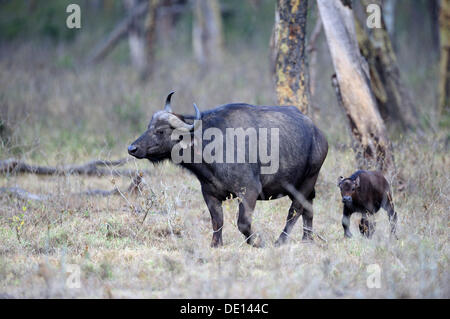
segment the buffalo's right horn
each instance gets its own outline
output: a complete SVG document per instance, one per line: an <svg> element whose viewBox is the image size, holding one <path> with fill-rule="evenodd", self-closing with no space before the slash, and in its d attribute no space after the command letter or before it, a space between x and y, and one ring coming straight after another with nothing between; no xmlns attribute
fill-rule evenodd
<svg viewBox="0 0 450 319"><path fill-rule="evenodd" d="M164 111L168 112L172 112L171 105L171 99L172 95L176 92L173 91L171 92L170 92L166 99L164 110Z"/></svg>
<svg viewBox="0 0 450 319"><path fill-rule="evenodd" d="M201 118L201 113L196 104L194 102L193 104L196 114L195 120L200 120Z"/></svg>
<svg viewBox="0 0 450 319"><path fill-rule="evenodd" d="M193 105L196 113L194 121L194 124L188 124L181 120L180 118L173 114L165 114L170 125L175 128L185 131L192 131L196 129L199 125L199 121L201 118L201 113L196 104L194 103Z"/></svg>

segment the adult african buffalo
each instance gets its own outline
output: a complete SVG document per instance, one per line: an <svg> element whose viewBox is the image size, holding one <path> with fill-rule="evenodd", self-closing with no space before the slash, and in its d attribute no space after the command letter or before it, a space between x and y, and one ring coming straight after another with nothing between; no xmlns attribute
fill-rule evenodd
<svg viewBox="0 0 450 319"><path fill-rule="evenodd" d="M184 116L172 112L171 103L172 92L167 96L165 109L155 113L148 126L147 131L128 147L129 154L139 159L146 158L152 162L170 159L193 173L200 181L202 193L211 215L213 230L212 243L213 247L222 245L222 231L223 221L222 202L231 195L240 199L239 207L238 228L245 237L248 244L259 247L263 244L260 236L253 232L251 226L252 215L257 200L268 200L288 196L292 201L284 229L275 244L281 244L286 241L292 228L301 214L303 218L303 239L311 240L313 216L312 203L315 193L315 186L319 172L328 152L328 143L322 132L304 115L297 108L290 106L254 106L241 103L224 105L201 113L194 103L195 116ZM203 141L212 141L204 146Z"/></svg>

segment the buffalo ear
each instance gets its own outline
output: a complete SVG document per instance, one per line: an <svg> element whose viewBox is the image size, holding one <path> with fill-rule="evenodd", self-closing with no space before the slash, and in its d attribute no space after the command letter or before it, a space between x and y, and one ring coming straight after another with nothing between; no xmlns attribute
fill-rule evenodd
<svg viewBox="0 0 450 319"><path fill-rule="evenodd" d="M359 188L360 184L360 177L358 176L355 180L355 184L356 188Z"/></svg>
<svg viewBox="0 0 450 319"><path fill-rule="evenodd" d="M344 179L343 176L339 176L337 182L337 186L340 187L340 185Z"/></svg>

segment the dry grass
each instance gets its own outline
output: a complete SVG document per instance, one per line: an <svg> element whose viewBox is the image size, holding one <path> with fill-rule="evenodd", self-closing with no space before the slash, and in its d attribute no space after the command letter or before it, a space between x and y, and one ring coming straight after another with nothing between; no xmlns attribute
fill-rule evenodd
<svg viewBox="0 0 450 319"><path fill-rule="evenodd" d="M355 297L359 298L450 297L448 232L449 222L449 167L448 148L444 144L447 132L430 133L420 142L409 136L396 140L395 155L398 168L404 175L405 191L393 193L399 217L399 241L389 241L387 215L383 210L377 216L377 230L372 240L362 239L357 230L357 215L352 218L353 239L345 240L340 222L342 209L336 184L337 175L348 175L354 171L354 155L349 148L345 121L336 106L328 81L328 74L324 74L319 102L330 107L322 110L318 124L326 131L331 147L318 181L314 220L315 231L327 239L327 244L316 238L314 245L302 243L301 219L295 227L289 244L279 248L272 245L283 227L289 205L288 199L257 203L253 226L262 233L267 245L263 250L247 246L236 225L237 202L233 199L225 202L224 248L214 249L209 247L212 231L209 214L202 198L198 181L190 174L169 163L153 167L144 161L129 163L130 168L148 167L152 170L142 194L136 196L97 198L78 198L69 194L92 188L112 189L115 185L128 186L129 179L113 178L11 176L0 177L0 186L19 186L31 192L57 195L54 199L43 203L22 201L0 194L0 295L19 297L54 297L249 298ZM189 59L176 61L159 67L155 80L139 87L135 74L126 66L107 65L98 69L75 71L51 64L59 57L34 51L35 61L43 60L43 66L17 64L29 59L30 49L21 47L16 56L0 60L0 80L2 111L6 110L10 119L15 119L13 142L20 142L20 152L11 145L2 145L0 159L17 154L30 161L45 164L81 162L87 159L124 156L127 144L136 137L153 111L161 107L164 96L171 88L179 91L174 100L174 109L189 113L193 99L203 109L231 101L272 104L274 97L264 55L254 58L253 52L241 53L238 58L229 56L227 64L201 78ZM81 269L81 289L67 288L67 264L78 264ZM381 289L369 289L366 284L369 264L378 264L381 269Z"/></svg>

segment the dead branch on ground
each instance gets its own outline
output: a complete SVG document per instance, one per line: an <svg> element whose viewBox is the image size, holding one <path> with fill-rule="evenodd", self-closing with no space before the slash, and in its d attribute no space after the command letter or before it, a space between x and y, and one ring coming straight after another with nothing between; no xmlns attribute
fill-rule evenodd
<svg viewBox="0 0 450 319"><path fill-rule="evenodd" d="M99 189L89 190L77 193L71 193L67 196L74 196L78 197L87 196L95 196L104 197L113 195L117 195L125 193L131 194L133 193L137 193L143 181L142 174L137 174L133 179L131 183L126 190L121 190L117 187L111 190L101 190ZM37 194L31 193L21 188L17 187L0 187L0 194L4 193L4 194L24 200L28 201L29 200L41 202L43 201L47 201L57 196L55 195L47 195Z"/></svg>
<svg viewBox="0 0 450 319"><path fill-rule="evenodd" d="M133 176L136 174L136 170L132 169L114 169L127 163L128 163L129 159L125 158L114 161L106 160L96 160L80 165L65 165L61 167L55 167L31 165L19 160L13 158L1 161L0 162L0 174L9 174L13 173L17 174L22 173L22 174L26 173L40 175L71 175L75 174L79 175L98 176ZM143 173L149 174L145 170Z"/></svg>

